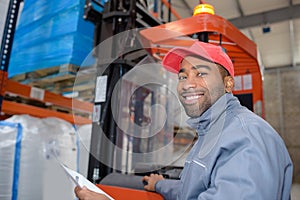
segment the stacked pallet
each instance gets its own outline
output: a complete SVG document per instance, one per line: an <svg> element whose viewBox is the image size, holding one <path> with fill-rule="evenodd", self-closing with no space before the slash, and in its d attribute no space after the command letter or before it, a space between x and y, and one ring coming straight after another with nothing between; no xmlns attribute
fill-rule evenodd
<svg viewBox="0 0 300 200"><path fill-rule="evenodd" d="M57 66L49 68L43 69L38 70L17 75L10 79L29 86L36 87L58 94L69 97L84 101L92 102L94 97L95 79L96 79L93 67L85 67L82 69L78 66L71 64L64 64L66 65Z"/></svg>
<svg viewBox="0 0 300 200"><path fill-rule="evenodd" d="M14 42L8 72L9 78L25 84L41 88L60 94L69 93L74 91L74 82L77 78L77 73L80 68L90 67L96 62L92 59L86 60L93 48L93 40L94 26L91 22L83 20L85 0L70 0L62 1L58 0L48 1L44 1L26 0L24 5L15 34ZM87 86L84 90L86 93L86 88L92 86Z"/></svg>

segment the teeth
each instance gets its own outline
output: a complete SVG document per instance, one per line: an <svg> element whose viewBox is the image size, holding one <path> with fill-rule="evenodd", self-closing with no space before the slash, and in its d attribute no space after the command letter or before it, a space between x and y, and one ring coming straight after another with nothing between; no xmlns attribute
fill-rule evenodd
<svg viewBox="0 0 300 200"><path fill-rule="evenodd" d="M186 99L188 100L192 100L197 99L201 96L198 95L194 95L196 96L187 96Z"/></svg>

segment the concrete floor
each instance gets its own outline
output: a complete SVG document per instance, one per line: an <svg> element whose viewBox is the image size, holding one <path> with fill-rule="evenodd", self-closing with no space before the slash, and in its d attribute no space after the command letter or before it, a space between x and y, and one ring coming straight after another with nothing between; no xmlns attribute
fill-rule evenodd
<svg viewBox="0 0 300 200"><path fill-rule="evenodd" d="M291 200L300 200L300 184L293 184L291 192Z"/></svg>

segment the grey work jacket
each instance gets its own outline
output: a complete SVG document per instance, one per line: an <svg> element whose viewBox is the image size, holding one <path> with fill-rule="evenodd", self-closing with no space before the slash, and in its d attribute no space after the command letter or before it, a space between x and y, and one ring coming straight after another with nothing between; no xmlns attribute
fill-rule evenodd
<svg viewBox="0 0 300 200"><path fill-rule="evenodd" d="M187 158L181 175L180 180L164 180L157 182L155 187L157 192L163 195L164 199L173 200L177 199L184 200L191 200L195 199L208 200L289 200L292 181L292 174L293 168L291 160L285 145L278 133L264 120L244 107L240 105L238 99L231 94L224 94L217 102L198 118L193 118L188 120L189 125L196 129L198 134L198 139L189 154Z"/></svg>

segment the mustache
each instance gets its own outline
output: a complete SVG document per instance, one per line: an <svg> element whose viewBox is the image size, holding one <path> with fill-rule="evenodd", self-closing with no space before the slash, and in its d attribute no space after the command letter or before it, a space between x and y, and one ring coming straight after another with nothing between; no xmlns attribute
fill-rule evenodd
<svg viewBox="0 0 300 200"><path fill-rule="evenodd" d="M190 89L183 91L179 93L182 97L183 96L191 94L203 94L207 92L207 90L205 89Z"/></svg>

